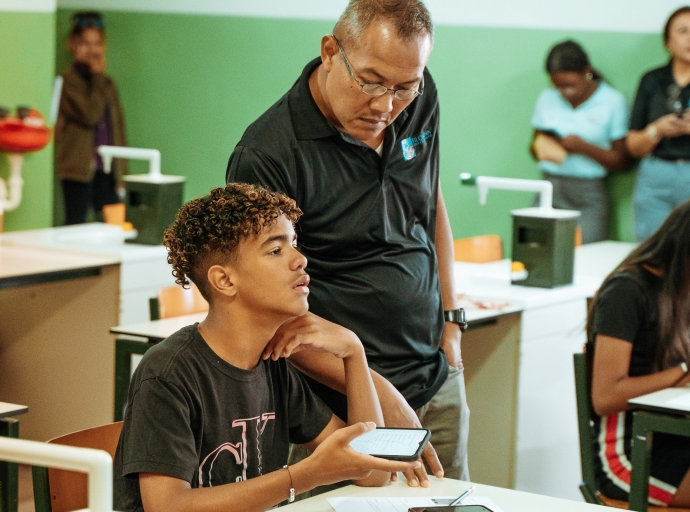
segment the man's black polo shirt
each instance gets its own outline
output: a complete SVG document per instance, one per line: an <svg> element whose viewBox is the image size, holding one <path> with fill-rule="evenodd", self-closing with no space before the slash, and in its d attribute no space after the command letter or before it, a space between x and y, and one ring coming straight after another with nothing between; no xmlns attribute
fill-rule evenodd
<svg viewBox="0 0 690 512"><path fill-rule="evenodd" d="M449 368L439 345L444 322L434 240L439 174L438 131L439 117L437 92L433 79L425 70L425 92L413 101L386 130L382 156L361 142L334 128L319 110L310 93L308 78L322 61L315 59L307 65L292 89L248 128L230 157L226 177L227 182L260 183L294 198L304 214L297 226L299 248L308 259L308 272L311 276L309 304L313 313L353 330L363 342L370 366L383 375L401 391L414 409L426 404L445 381ZM320 386L314 386L337 414L344 417L344 400Z"/></svg>
<svg viewBox="0 0 690 512"><path fill-rule="evenodd" d="M690 108L690 84L680 90L672 74L671 62L667 65L647 72L641 79L633 106L630 121L630 130L644 130L648 124L674 111L671 106L671 96L675 95L681 103L683 109ZM662 139L651 154L657 157L667 160L690 159L690 135Z"/></svg>

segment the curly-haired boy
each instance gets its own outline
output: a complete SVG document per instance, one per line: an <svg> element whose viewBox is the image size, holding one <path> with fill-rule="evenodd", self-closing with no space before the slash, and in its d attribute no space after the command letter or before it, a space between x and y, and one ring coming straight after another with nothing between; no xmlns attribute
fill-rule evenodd
<svg viewBox="0 0 690 512"><path fill-rule="evenodd" d="M305 271L307 260L297 251L294 225L302 213L291 198L256 185L230 184L183 206L174 224L165 231L164 240L176 281L183 286L192 280L209 303L209 314L203 322L182 329L146 353L134 375L129 392L128 406L114 464L114 507L119 510L173 511L248 510L262 511L313 487L351 478L361 485L383 485L391 472L415 469L420 463L393 462L360 454L349 448L350 440L382 423L382 415L367 366L363 348L355 333L308 313L309 277ZM348 418L352 426L347 427L311 392L302 375L283 359L298 351L323 351L343 360L347 378ZM313 455L287 468L289 442L305 445L314 451ZM288 320L293 320L276 335L276 330Z"/></svg>

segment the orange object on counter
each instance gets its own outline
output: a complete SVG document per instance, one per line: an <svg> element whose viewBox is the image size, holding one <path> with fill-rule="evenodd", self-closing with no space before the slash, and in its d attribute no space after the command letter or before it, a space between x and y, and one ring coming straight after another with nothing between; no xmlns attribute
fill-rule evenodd
<svg viewBox="0 0 690 512"><path fill-rule="evenodd" d="M50 140L51 134L51 129L47 126L43 117L38 110L30 108L18 108L19 115L15 117L9 116L0 118L0 152L13 153L22 153L40 150L47 145Z"/></svg>

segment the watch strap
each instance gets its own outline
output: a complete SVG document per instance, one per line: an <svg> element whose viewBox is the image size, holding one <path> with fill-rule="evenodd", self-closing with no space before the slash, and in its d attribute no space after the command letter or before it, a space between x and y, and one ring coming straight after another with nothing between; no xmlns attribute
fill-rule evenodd
<svg viewBox="0 0 690 512"><path fill-rule="evenodd" d="M466 330L468 326L466 319L465 311L463 308L451 310L444 310L444 321L449 322L455 323L459 325L462 332Z"/></svg>

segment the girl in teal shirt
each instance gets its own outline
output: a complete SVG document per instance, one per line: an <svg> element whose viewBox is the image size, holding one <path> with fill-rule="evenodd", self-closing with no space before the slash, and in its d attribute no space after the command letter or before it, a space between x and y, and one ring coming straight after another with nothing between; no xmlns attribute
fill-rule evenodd
<svg viewBox="0 0 690 512"><path fill-rule="evenodd" d="M554 185L553 207L581 211L580 223L584 244L606 239L608 221L608 193L604 180L608 170L625 170L631 165L625 145L625 138L628 128L628 108L622 94L604 82L601 76L591 65L587 55L579 44L573 41L566 41L554 46L549 53L546 62L546 69L555 88L548 88L539 95L531 121L535 135L532 150L545 179Z"/></svg>

